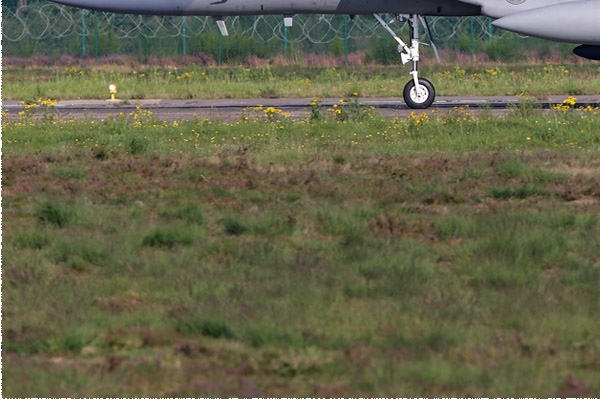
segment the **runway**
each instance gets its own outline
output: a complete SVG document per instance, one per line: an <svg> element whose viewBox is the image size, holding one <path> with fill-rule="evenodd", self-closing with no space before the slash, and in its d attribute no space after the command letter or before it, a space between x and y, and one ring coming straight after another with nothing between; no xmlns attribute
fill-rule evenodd
<svg viewBox="0 0 600 400"><path fill-rule="evenodd" d="M310 115L312 98L277 98L275 99L221 99L201 100L197 99L179 100L146 99L138 100L90 100L86 99L72 100L59 100L53 110L60 119L90 119L99 120L122 113L126 116L140 107L151 112L153 117L159 120L172 121L199 119L219 119L223 121L232 121L239 120L245 111L254 107L273 107L288 113L292 119L307 119ZM557 95L544 97L527 99L517 96L439 96L429 110L451 110L455 108L467 108L476 114L485 110L495 115L502 115L525 104L546 109L563 102L569 95ZM385 117L394 118L404 118L412 112L421 112L425 110L414 110L407 107L403 100L399 98L355 98L360 107L373 107L376 112ZM20 101L2 101L4 117L13 120L19 118L18 112L25 110ZM600 95L574 96L577 101L576 107L600 107ZM339 98L318 99L323 112L341 102ZM42 115L44 111L38 106L34 115Z"/></svg>

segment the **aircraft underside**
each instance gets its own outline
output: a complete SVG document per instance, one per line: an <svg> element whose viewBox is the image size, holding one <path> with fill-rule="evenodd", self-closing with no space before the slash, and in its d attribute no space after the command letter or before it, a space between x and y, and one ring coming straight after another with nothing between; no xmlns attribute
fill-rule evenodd
<svg viewBox="0 0 600 400"><path fill-rule="evenodd" d="M446 16L457 16L480 15L482 10L479 6L455 0L126 0L52 0L58 3L84 8L121 13L161 15L191 15L214 16L246 15L285 14L338 14L367 15L377 13L395 13Z"/></svg>

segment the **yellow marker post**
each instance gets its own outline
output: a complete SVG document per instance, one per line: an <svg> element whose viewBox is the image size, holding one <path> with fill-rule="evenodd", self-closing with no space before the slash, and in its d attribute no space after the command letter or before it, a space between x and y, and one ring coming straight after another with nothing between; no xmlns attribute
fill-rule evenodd
<svg viewBox="0 0 600 400"><path fill-rule="evenodd" d="M117 92L117 86L114 84L110 84L109 87L109 92L111 96L111 100L115 100L115 96Z"/></svg>

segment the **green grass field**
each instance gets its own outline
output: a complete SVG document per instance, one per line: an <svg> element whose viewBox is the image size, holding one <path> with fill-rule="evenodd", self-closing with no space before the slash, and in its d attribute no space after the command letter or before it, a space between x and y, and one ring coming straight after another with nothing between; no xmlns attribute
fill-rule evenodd
<svg viewBox="0 0 600 400"><path fill-rule="evenodd" d="M109 98L108 86L115 83L118 88L118 97L125 100L138 99L185 99L302 97L307 98L348 97L355 93L363 97L400 97L405 83L410 79L408 67L394 66L369 66L341 68L292 66L285 67L268 65L256 68L240 67L205 67L194 65L176 65L162 67L139 65L102 65L96 66L82 65L43 67L33 65L29 68L5 66L3 70L3 79L9 83L3 87L3 99L10 100L35 101L39 98L66 99ZM567 65L471 65L464 68L448 65L424 65L420 70L420 76L429 78L435 85L438 95L526 95L531 97L553 95L586 95L600 93L600 82L597 78L600 68L593 62Z"/></svg>
<svg viewBox="0 0 600 400"><path fill-rule="evenodd" d="M407 119L385 119L348 101L329 111L314 109L310 120L291 120L278 109L250 109L240 121L229 123L207 120L163 122L144 109L102 120L61 120L54 114L52 101L37 102L45 111L36 119L28 112L3 122L2 143L2 369L4 397L505 397L600 397L600 110L572 108L570 100L548 111L524 106L502 117L466 109L411 114Z"/></svg>

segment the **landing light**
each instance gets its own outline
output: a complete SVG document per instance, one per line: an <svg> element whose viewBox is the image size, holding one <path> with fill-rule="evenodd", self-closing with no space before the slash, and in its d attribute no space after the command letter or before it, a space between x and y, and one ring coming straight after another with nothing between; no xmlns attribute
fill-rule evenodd
<svg viewBox="0 0 600 400"><path fill-rule="evenodd" d="M109 87L109 92L111 96L111 100L115 100L115 96L117 92L117 86L114 84L110 84Z"/></svg>

